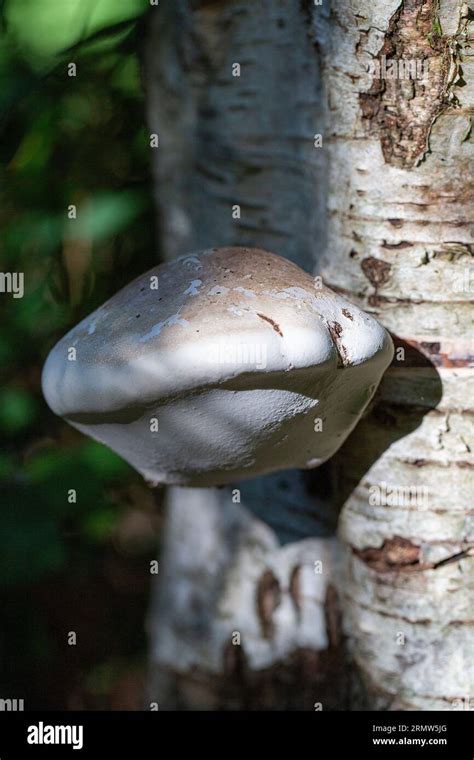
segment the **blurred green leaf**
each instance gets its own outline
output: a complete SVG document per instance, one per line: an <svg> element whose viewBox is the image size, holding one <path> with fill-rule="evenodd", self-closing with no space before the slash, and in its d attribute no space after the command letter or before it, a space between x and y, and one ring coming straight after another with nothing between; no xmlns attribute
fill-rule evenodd
<svg viewBox="0 0 474 760"><path fill-rule="evenodd" d="M111 82L112 86L119 91L127 95L132 96L140 86L140 77L138 61L136 56L129 55L124 57L121 63L117 68Z"/></svg>
<svg viewBox="0 0 474 760"><path fill-rule="evenodd" d="M4 227L4 244L10 248L18 250L24 246L33 243L45 253L51 252L52 249L60 243L62 237L63 221L59 216L30 210L26 224L25 225L19 217L13 217Z"/></svg>
<svg viewBox="0 0 474 760"><path fill-rule="evenodd" d="M0 426L4 431L11 432L16 432L25 428L31 423L35 415L36 411L34 400L26 391L16 388L8 388L0 392Z"/></svg>
<svg viewBox="0 0 474 760"><path fill-rule="evenodd" d="M42 361L56 340L106 298L154 263L152 196L148 177L149 153L137 53L115 43L128 36L137 14L149 7L148 0L105 1L67 0L6 0L7 26L0 43L0 101L2 136L0 151L0 227L2 270L25 272L25 293L22 299L3 298L1 302L0 364L5 387L0 393L0 421L3 449L0 459L0 484L3 521L0 536L0 583L9 586L33 584L63 569L70 559L78 573L88 572L91 557L97 557L122 511L111 486L137 476L127 464L104 446L70 433L48 446L63 423L50 413L40 395L39 381ZM81 302L71 303L70 280L65 255L66 234L85 238L90 245L90 259L85 261L84 283L93 282L93 289L83 288ZM69 61L80 61L77 78L68 78L65 65ZM79 209L75 222L67 220L67 207L73 202ZM73 488L78 496L74 502L67 497ZM82 53L95 51L94 57L82 57Z"/></svg>
<svg viewBox="0 0 474 760"><path fill-rule="evenodd" d="M86 205L78 210L77 219L71 229L74 237L90 238L95 241L99 241L126 228L140 213L144 207L144 198L136 192L130 191L123 191L119 193L106 193L94 195Z"/></svg>
<svg viewBox="0 0 474 760"><path fill-rule="evenodd" d="M144 12L149 6L148 0L72 0L6 0L4 10L7 32L27 57L44 61L51 58L106 29L133 20ZM112 46L117 43L116 34L111 41Z"/></svg>
<svg viewBox="0 0 474 760"><path fill-rule="evenodd" d="M87 538L95 542L102 542L109 537L113 528L116 524L118 520L118 510L113 508L104 507L101 509L97 509L87 515L82 524L82 532Z"/></svg>
<svg viewBox="0 0 474 760"><path fill-rule="evenodd" d="M132 471L131 467L120 457L104 445L88 439L83 445L81 453L81 461L87 466L94 470L96 474L104 478L113 478L118 476L122 476L126 473Z"/></svg>
<svg viewBox="0 0 474 760"><path fill-rule="evenodd" d="M12 161L14 168L18 170L23 170L27 168L30 170L44 169L51 155L53 148L53 144L52 139L54 134L49 125L49 114L44 114L35 120L33 127L24 136L20 144Z"/></svg>
<svg viewBox="0 0 474 760"><path fill-rule="evenodd" d="M54 478L66 470L70 458L69 453L51 448L46 450L41 450L28 460L25 466L25 472L33 482L40 483Z"/></svg>

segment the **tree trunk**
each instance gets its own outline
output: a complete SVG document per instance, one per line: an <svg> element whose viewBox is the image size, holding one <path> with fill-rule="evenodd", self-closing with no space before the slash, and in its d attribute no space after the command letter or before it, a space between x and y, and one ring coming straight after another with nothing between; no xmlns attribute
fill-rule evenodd
<svg viewBox="0 0 474 760"><path fill-rule="evenodd" d="M150 130L160 138L153 165L163 254L167 259L191 251L221 245L250 245L265 248L293 260L312 271L316 252L325 237L326 172L323 151L315 147L315 136L322 128L320 64L317 51L309 35L310 16L301 5L272 0L233 2L183 2L166 4L153 14L146 55L147 91ZM238 484L238 489L170 489L168 496L168 521L156 592L149 618L152 668L149 698L165 708L314 708L314 703L337 706L339 678L344 678L336 594L332 582L335 519L323 493L318 499L307 492L310 479L293 471Z"/></svg>
<svg viewBox="0 0 474 760"><path fill-rule="evenodd" d="M467 660L469 602L467 425L462 413L468 406L468 292L453 288L453 278L462 277L472 252L472 197L472 146L467 115L473 99L472 67L463 64L464 89L460 87L459 62L467 43L462 36L469 21L456 0L442 2L438 21L435 1L323 0L323 5L276 0L211 2L180 0L159 5L151 14L145 64L150 131L160 137L153 164L163 256L168 257L219 245L258 245L292 259L311 272L324 267L325 282L375 314L396 336L401 349L372 410L331 464L338 492L324 492L328 471L306 474L291 472L237 485L235 489L169 489L165 544L149 619L151 662L149 697L161 708L256 708L445 707L474 693ZM396 58L429 59L428 83L374 77L374 64ZM343 607L347 643L357 671L350 669L340 628L340 603ZM344 551L333 536L338 508L345 504L339 527ZM413 504L405 487L422 489ZM385 484L398 489L388 505Z"/></svg>
<svg viewBox="0 0 474 760"><path fill-rule="evenodd" d="M473 623L472 422L472 316L474 232L474 151L471 119L474 111L473 17L466 4L457 0L423 0L351 2L333 2L333 16L321 14L313 29L322 49L330 115L327 146L330 169L328 246L322 269L325 282L377 317L391 331L399 347L394 365L384 376L377 403L333 461L340 489L339 502L345 503L339 526L345 557L341 580L345 625L351 652L364 679L370 704L378 709L468 709L474 696ZM400 60L423 62L424 80L401 78ZM398 65L398 78L390 78L390 63Z"/></svg>

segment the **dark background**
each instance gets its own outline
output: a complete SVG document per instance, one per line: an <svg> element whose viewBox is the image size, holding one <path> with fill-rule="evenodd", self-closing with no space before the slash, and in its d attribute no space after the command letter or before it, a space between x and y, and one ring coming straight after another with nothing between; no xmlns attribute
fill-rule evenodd
<svg viewBox="0 0 474 760"><path fill-rule="evenodd" d="M25 699L25 708L140 709L146 661L145 621L151 560L156 558L161 517L158 493L152 494L138 475L111 451L85 438L49 411L40 392L41 367L49 350L64 333L131 279L156 264L149 152L139 54L149 0L5 0L1 4L0 74L1 181L0 186L0 271L24 273L25 291L23 299L0 293L0 494L2 522L0 533L0 698ZM76 204L79 216L73 225L66 216L69 204ZM68 501L68 490L77 489L77 503ZM77 76L68 76L68 63L76 63ZM67 644L70 631L76 632L77 645Z"/></svg>

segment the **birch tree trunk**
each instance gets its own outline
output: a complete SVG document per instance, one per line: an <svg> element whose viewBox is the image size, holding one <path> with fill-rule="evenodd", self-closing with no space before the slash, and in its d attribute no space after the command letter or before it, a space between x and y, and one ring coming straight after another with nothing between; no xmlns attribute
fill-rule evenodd
<svg viewBox="0 0 474 760"><path fill-rule="evenodd" d="M310 35L310 16L302 5L276 0L229 2L180 2L165 3L153 14L146 55L147 96L150 131L160 136L153 166L163 255L170 258L190 251L222 245L254 245L283 255L311 271L325 236L326 171L323 152L315 147L315 134L322 130L320 63ZM314 708L314 703L336 706L347 689L338 686L345 675L340 638L336 593L332 581L335 518L324 497L308 493L310 479L294 471L239 484L233 489L171 489L168 493L168 520L158 582L149 619L152 667L149 699L164 708Z"/></svg>
<svg viewBox="0 0 474 760"><path fill-rule="evenodd" d="M327 146L330 170L328 246L322 266L324 281L373 314L398 338L397 361L384 377L377 404L334 460L343 510L338 531L345 548L341 585L345 623L350 649L365 683L370 704L378 709L474 709L474 694L472 464L472 300L474 288L474 151L472 125L474 110L473 10L459 0L341 0L315 20L313 30L323 52L329 110ZM403 60L417 62L420 76L412 80L402 75Z"/></svg>
<svg viewBox="0 0 474 760"><path fill-rule="evenodd" d="M162 251L165 258L218 245L260 245L293 260L311 272L324 268L325 281L376 315L399 338L398 364L388 372L375 406L331 463L337 492L327 491L328 473L286 473L236 485L235 489L170 489L164 547L148 625L151 648L150 701L157 701L161 708L261 708L342 709L366 707L445 708L474 694L467 655L471 617L468 506L469 493L468 390L468 261L472 255L472 146L469 117L473 99L472 67L467 63L469 18L461 2L442 0L438 17L435 0L323 0L322 5L274 0L213 2L180 0L161 4L151 13L145 63L150 131L160 138L153 164ZM373 65L401 58L429 60L428 81L376 78ZM345 504L339 528L343 552L333 535L338 509ZM340 606L345 616L345 638L340 628ZM355 669L345 660L347 648ZM316 147L321 132L324 148Z"/></svg>

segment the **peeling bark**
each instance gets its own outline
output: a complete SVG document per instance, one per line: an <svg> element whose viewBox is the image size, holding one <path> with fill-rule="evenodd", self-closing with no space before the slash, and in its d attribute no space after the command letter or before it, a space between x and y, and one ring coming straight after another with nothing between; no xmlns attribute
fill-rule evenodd
<svg viewBox="0 0 474 760"><path fill-rule="evenodd" d="M404 0L389 21L383 44L375 59L374 68L385 76L376 77L368 91L358 94L363 122L368 135L379 133L383 155L386 163L406 168L417 166L424 157L428 149L430 132L435 120L448 105L448 78L450 70L451 50L449 42L440 32L438 14L438 0ZM414 72L414 77L399 76L403 72ZM361 43L358 43L357 52L361 53Z"/></svg>
<svg viewBox="0 0 474 760"><path fill-rule="evenodd" d="M419 569L420 547L413 544L407 539L395 535L392 539L386 539L381 548L369 548L361 550L354 549L354 554L357 556L371 568L375 569L381 572L392 570L397 570L398 572L415 569Z"/></svg>
<svg viewBox="0 0 474 760"><path fill-rule="evenodd" d="M395 335L395 361L385 376L373 406L332 462L339 489L338 504L344 505L338 533L346 548L339 584L346 636L363 685L358 697L374 709L453 709L457 704L468 705L474 691L473 632L472 410L472 336L474 196L474 146L470 124L474 110L473 21L464 3L454 0L389 2L334 0L332 6L344 22L345 32L322 13L312 29L325 59L330 135L327 139L330 169L328 249L323 262L323 279L373 314ZM370 70L385 54L387 60L420 57L430 63L426 83L372 78ZM414 491L424 495L417 503L406 496ZM384 497L386 487L394 492L389 500Z"/></svg>

